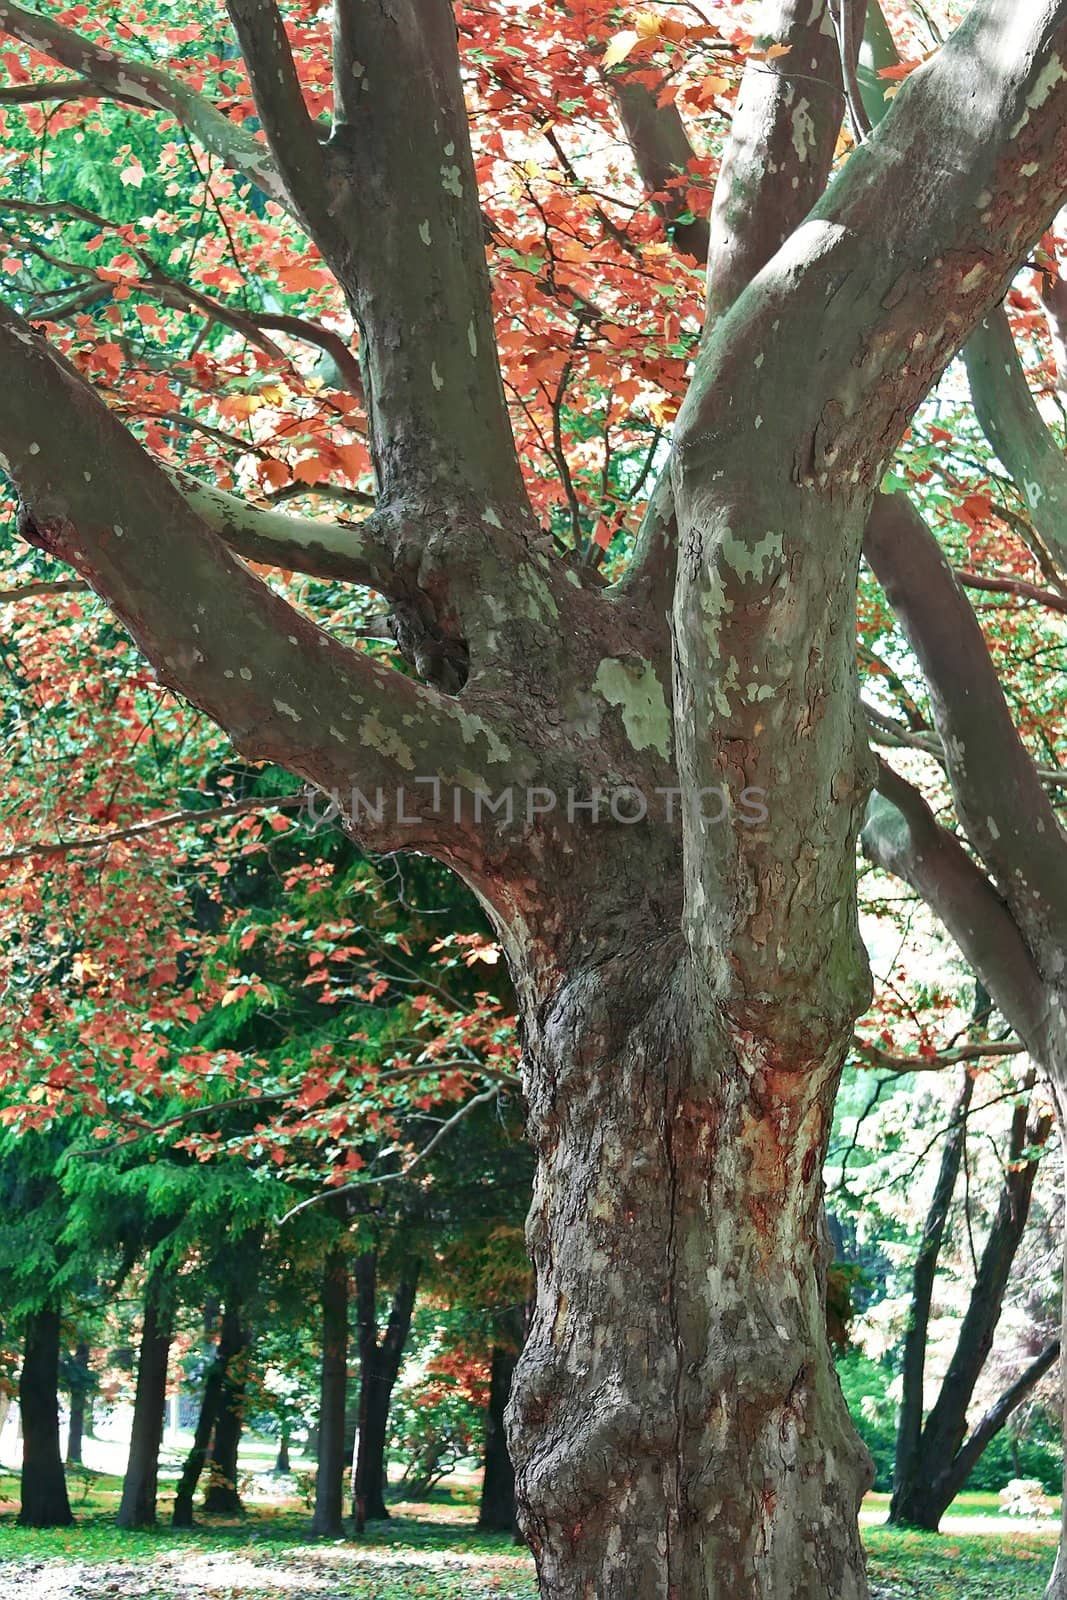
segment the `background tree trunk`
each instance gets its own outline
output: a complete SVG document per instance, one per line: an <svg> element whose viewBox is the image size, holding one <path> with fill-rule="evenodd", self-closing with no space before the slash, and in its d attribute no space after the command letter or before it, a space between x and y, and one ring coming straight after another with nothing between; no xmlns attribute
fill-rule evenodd
<svg viewBox="0 0 1067 1600"><path fill-rule="evenodd" d="M321 1293L322 1347L319 1418L317 1432L317 1474L312 1533L324 1537L340 1537L343 1532L344 1481L346 1464L351 1458L351 1446L346 1456L346 1425L345 1410L347 1383L348 1310L349 1290L347 1256L341 1247L329 1251L325 1260Z"/></svg>
<svg viewBox="0 0 1067 1600"><path fill-rule="evenodd" d="M152 1275L146 1287L129 1455L116 1525L125 1528L143 1528L156 1526L158 1463L166 1406L167 1367L172 1334L170 1317L160 1304L161 1283Z"/></svg>
<svg viewBox="0 0 1067 1600"><path fill-rule="evenodd" d="M219 1368L219 1360L217 1355L207 1373L193 1441L176 1490L171 1525L177 1528L189 1528L193 1526L193 1503L196 1490L208 1453L222 1390L222 1374Z"/></svg>
<svg viewBox="0 0 1067 1600"><path fill-rule="evenodd" d="M57 1309L45 1307L29 1318L25 1339L23 1364L19 1384L19 1401L23 1442L19 1524L34 1527L69 1526L73 1521L66 1485L60 1446L58 1391L60 1342L60 1317Z"/></svg>
<svg viewBox="0 0 1067 1600"><path fill-rule="evenodd" d="M283 1428L280 1434L274 1469L275 1474L287 1474L291 1471L290 1460L290 1435L287 1428Z"/></svg>
<svg viewBox="0 0 1067 1600"><path fill-rule="evenodd" d="M992 1348L1011 1269L1027 1224L1039 1160L1030 1153L1045 1147L1053 1119L1042 1114L1031 1127L1028 1102L1015 1107L1000 1196L949 1367L924 1426L916 1437L910 1425L911 1451L898 1466L890 1512L890 1522L936 1531L941 1519L989 1443L1058 1355L1058 1344L1043 1351L968 1436L968 1413L978 1380ZM911 1405L922 1405L922 1368L930 1298L921 1322L922 1349L910 1353L915 1371L905 1371ZM952 1183L958 1170L965 1130L963 1123L950 1134L940 1180L950 1167ZM950 1153L957 1138L962 1146L953 1157ZM951 1200L951 1191L940 1198Z"/></svg>
<svg viewBox="0 0 1067 1600"><path fill-rule="evenodd" d="M91 1429L86 1429L87 1415L90 1409L90 1397L93 1386L93 1377L89 1368L90 1350L86 1342L80 1341L74 1350L69 1379L70 1409L65 1463L69 1466L81 1466L83 1439L87 1434L91 1438Z"/></svg>
<svg viewBox="0 0 1067 1600"><path fill-rule="evenodd" d="M388 1519L389 1513L384 1499L387 1486L386 1453L390 1400L403 1357L416 1295L420 1266L417 1260L406 1262L398 1278L385 1334L379 1342L377 1323L377 1255L369 1251L358 1258L355 1267L360 1365L360 1397L353 1494L353 1512L358 1529L367 1521Z"/></svg>
<svg viewBox="0 0 1067 1600"><path fill-rule="evenodd" d="M172 1525L176 1527L191 1527L193 1523L193 1502L197 1486L209 1453L209 1449L222 1404L229 1365L241 1346L239 1340L243 1336L239 1316L227 1306L223 1319L214 1359L208 1369L194 1438L175 1496Z"/></svg>
<svg viewBox="0 0 1067 1600"><path fill-rule="evenodd" d="M924 1378L928 1330L936 1273L944 1232L957 1181L966 1140L966 1116L973 1093L974 1076L965 1070L962 1084L950 1115L950 1125L944 1142L937 1183L925 1221L923 1235L913 1271L911 1302L902 1358L902 1395L897 1430L890 1523L904 1520L903 1507L911 1498L920 1473L920 1448L924 1409Z"/></svg>
<svg viewBox="0 0 1067 1600"><path fill-rule="evenodd" d="M507 1443L504 1415L511 1391L513 1377L518 1358L518 1349L494 1345L491 1355L490 1389L486 1413L482 1487L478 1521L478 1528L492 1532L517 1531L517 1513L515 1495L515 1473Z"/></svg>
<svg viewBox="0 0 1067 1600"><path fill-rule="evenodd" d="M250 1341L250 1331L242 1316L240 1306L228 1301L224 1311L220 1351L225 1346L227 1354L221 1380L210 1456L211 1477L203 1502L204 1511L217 1514L238 1514L244 1510L238 1490L238 1454L246 1386L245 1359Z"/></svg>

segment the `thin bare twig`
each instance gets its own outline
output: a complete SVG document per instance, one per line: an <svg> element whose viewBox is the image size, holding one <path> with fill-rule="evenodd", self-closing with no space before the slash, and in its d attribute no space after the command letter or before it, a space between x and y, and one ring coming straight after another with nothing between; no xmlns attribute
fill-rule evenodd
<svg viewBox="0 0 1067 1600"><path fill-rule="evenodd" d="M284 1214L277 1222L279 1227L306 1209L336 1196L347 1194L363 1188L406 1179L443 1141L452 1130L478 1106L491 1103L499 1097L501 1089L499 1084L474 1096L446 1121L424 1148L415 1155L400 1171L380 1176L369 1175L352 1183L322 1191L303 1200Z"/></svg>
<svg viewBox="0 0 1067 1600"><path fill-rule="evenodd" d="M64 841L53 841L32 845L0 855L0 865L33 858L61 856L72 852L106 847L113 843L139 837L181 825L217 821L227 817L268 810L290 809L302 806L305 800L302 794L277 797L253 797L223 805L199 810L183 810L95 835L83 836Z"/></svg>

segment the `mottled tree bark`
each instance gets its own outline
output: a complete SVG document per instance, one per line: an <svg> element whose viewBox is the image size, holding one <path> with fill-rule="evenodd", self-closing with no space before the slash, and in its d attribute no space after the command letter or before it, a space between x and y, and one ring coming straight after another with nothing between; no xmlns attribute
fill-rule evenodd
<svg viewBox="0 0 1067 1600"><path fill-rule="evenodd" d="M23 1444L19 1524L32 1527L70 1526L73 1520L67 1492L60 1445L58 1392L60 1339L60 1317L57 1309L45 1306L28 1318L19 1386L19 1402Z"/></svg>
<svg viewBox="0 0 1067 1600"><path fill-rule="evenodd" d="M821 1160L844 1042L804 1068L746 1028L732 1035L724 1017L695 1028L692 970L678 938L649 939L639 940L630 956L594 963L546 1003L528 1047L527 1076L532 1128L541 1160L529 1237L539 1282L533 1326L521 1359L509 1420L526 1533L536 1555L544 1595L665 1596L664 1574L678 1595L865 1594L856 1517L870 1465L849 1423L827 1350L819 1221ZM622 1327L633 1334L608 1338L604 1330ZM753 1517L750 1485L761 1486Z"/></svg>
<svg viewBox="0 0 1067 1600"><path fill-rule="evenodd" d="M165 1418L167 1371L172 1332L169 1312L161 1303L162 1284L154 1274L146 1286L129 1454L117 1519L119 1528L155 1527L159 1454Z"/></svg>

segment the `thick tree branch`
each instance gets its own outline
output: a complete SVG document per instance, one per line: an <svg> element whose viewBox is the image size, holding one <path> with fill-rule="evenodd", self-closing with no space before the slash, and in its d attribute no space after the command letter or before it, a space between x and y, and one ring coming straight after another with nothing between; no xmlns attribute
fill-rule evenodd
<svg viewBox="0 0 1067 1600"><path fill-rule="evenodd" d="M1004 308L991 311L971 337L964 353L976 415L986 436L1024 496L1034 528L1062 566L1067 565L1067 458L1042 418L1030 390Z"/></svg>
<svg viewBox="0 0 1067 1600"><path fill-rule="evenodd" d="M455 20L449 0L401 0L387 8L340 0L334 11L335 126L330 145L330 218L312 231L345 289L359 325L373 452L382 504L405 498L455 508L505 524L527 508L511 432L497 358L482 219L460 74Z"/></svg>
<svg viewBox="0 0 1067 1600"><path fill-rule="evenodd" d="M956 1492L962 1487L988 1445L1060 1357L1061 1342L1058 1338L1051 1341L1023 1371L1016 1380L981 1417L948 1468L951 1482L957 1486Z"/></svg>
<svg viewBox="0 0 1067 1600"><path fill-rule="evenodd" d="M905 496L878 496L867 526L864 551L923 669L958 814L969 838L1013 905L1043 905L1052 937L1067 940L1067 846L1032 759L1018 735L976 616L931 531Z"/></svg>
<svg viewBox="0 0 1067 1600"><path fill-rule="evenodd" d="M678 426L678 454L693 467L751 447L754 416L776 441L775 456L791 453L793 481L828 492L860 493L879 476L912 413L953 354L996 302L1052 215L1067 184L1067 78L1056 71L1067 50L1067 6L1047 0L1021 10L1010 0L979 0L944 48L907 78L876 131L852 155L816 208L736 305L719 334L705 344ZM743 392L746 403L723 412L718 396ZM793 331L788 339L774 337L785 317ZM902 204L904 173L914 204ZM757 353L765 359L755 378L750 376Z"/></svg>
<svg viewBox="0 0 1067 1600"><path fill-rule="evenodd" d="M243 173L272 197L287 205L286 190L265 146L218 110L211 102L171 74L123 56L112 49L96 44L48 17L13 4L8 0L0 0L0 29L36 49L95 85L100 96L171 113L212 153L226 165Z"/></svg>
<svg viewBox="0 0 1067 1600"><path fill-rule="evenodd" d="M274 0L227 0L227 9L242 52L259 115L276 168L288 192L291 207L310 229L320 227L329 210L329 197L324 183L326 165L318 131L306 107L282 18Z"/></svg>
<svg viewBox="0 0 1067 1600"><path fill-rule="evenodd" d="M825 188L843 111L836 37L825 0L765 0L759 36L766 45L785 45L788 53L773 60L754 60L746 70L726 152L717 182L710 221L701 240L707 267L705 336L804 217ZM650 500L629 568L617 588L620 594L642 596L655 614L668 613L673 595L678 531L669 469L664 469ZM644 183L651 188L660 178L665 164L691 148L675 106L659 107L654 95L642 85L620 79L619 108Z"/></svg>
<svg viewBox="0 0 1067 1600"><path fill-rule="evenodd" d="M0 104L29 104L49 101L66 102L78 99L108 98L120 103L143 105L143 99L123 96L116 91L106 96L98 85L88 78L77 78L50 82L40 82L0 88Z"/></svg>
<svg viewBox="0 0 1067 1600"><path fill-rule="evenodd" d="M784 45L787 53L774 59L754 60L746 69L712 203L707 281L707 321L710 328L765 265L824 192L844 109L838 43L826 0L766 0L757 25L757 40L762 46Z"/></svg>
<svg viewBox="0 0 1067 1600"><path fill-rule="evenodd" d="M1030 522L1001 507L1001 511L1034 555L1046 579L1058 588L1058 571L1045 546L1050 546L1062 563L1067 535L1064 530L1064 508L1067 503L1067 475L1058 446L1049 433L1032 398L1003 307L996 308L975 331L964 352L980 426L995 447L1004 446L1003 458L1029 508ZM879 70L899 64L897 49L876 0L872 0L868 8L867 30L861 55L862 90L872 123L882 120L887 107L885 82L878 77ZM1050 313L1050 325L1055 346L1055 322Z"/></svg>
<svg viewBox="0 0 1067 1600"><path fill-rule="evenodd" d="M270 493L267 498L271 505L279 505L291 500L307 496L325 499L344 505L372 509L375 504L375 497L368 492L325 481L310 483L294 482Z"/></svg>
<svg viewBox="0 0 1067 1600"><path fill-rule="evenodd" d="M391 597L409 592L397 575L395 540L398 530L395 519L373 514L357 523L335 523L294 516L279 511L255 506L233 494L208 486L189 472L173 470L169 473L199 518L244 558L317 577L361 585Z"/></svg>
<svg viewBox="0 0 1067 1600"><path fill-rule="evenodd" d="M22 497L21 531L29 541L70 564L104 597L155 666L161 681L185 695L228 731L242 752L277 761L347 800L353 788L381 787L392 798L422 770L436 775L497 757L494 729L468 709L461 715L455 702L329 637L239 562L76 372L11 311L0 312L0 350L8 380L0 391L0 451ZM424 791L409 795L407 824L392 804L379 821L364 811L359 836L390 848L433 840L447 857L449 844L471 849L471 826L436 814L435 795Z"/></svg>
<svg viewBox="0 0 1067 1600"><path fill-rule="evenodd" d="M1048 590L1019 579L1009 577L979 574L954 568L954 574L958 582L965 587L988 592L1008 593L1022 599L1031 600L1047 608L1067 614L1067 596Z"/></svg>
<svg viewBox="0 0 1067 1600"><path fill-rule="evenodd" d="M86 592L90 586L78 579L51 581L29 581L12 589L0 591L0 604L16 603L24 600L75 592Z"/></svg>
<svg viewBox="0 0 1067 1600"><path fill-rule="evenodd" d="M687 168L694 154L684 123L673 100L662 105L648 88L625 70L608 74L608 81L620 120L633 153L643 185L650 194L666 194L668 199L656 201L656 208L668 227L676 246L703 264L707 259L710 236L709 222L705 216L681 220L689 210L685 194L672 184Z"/></svg>
<svg viewBox="0 0 1067 1600"><path fill-rule="evenodd" d="M1036 1060L1047 1061L1050 1020L1046 989L1027 944L1001 896L955 837L940 825L920 792L881 760L878 769L878 792L871 797L861 839L864 852L879 868L907 882L942 922L1004 1015Z"/></svg>

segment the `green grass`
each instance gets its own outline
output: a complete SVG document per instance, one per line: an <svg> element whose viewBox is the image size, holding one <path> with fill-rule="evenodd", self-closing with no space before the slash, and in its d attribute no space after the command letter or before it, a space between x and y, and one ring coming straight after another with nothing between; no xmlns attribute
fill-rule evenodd
<svg viewBox="0 0 1067 1600"><path fill-rule="evenodd" d="M17 1527L17 1478L0 1473L0 1596L31 1595L47 1573L47 1595L64 1596L62 1573L77 1563L91 1564L94 1573L69 1594L106 1593L113 1600L195 1600L221 1594L229 1600L287 1600L309 1595L318 1600L536 1600L531 1558L504 1536L483 1536L473 1530L472 1490L440 1491L420 1506L400 1505L391 1522L373 1526L362 1539L318 1544L307 1540L307 1509L293 1501L253 1509L240 1519L204 1519L193 1531L177 1532L164 1525L154 1532L122 1533L113 1526L119 1480L97 1474L78 1475L71 1483L77 1526L64 1530L30 1530ZM872 1583L902 1600L1039 1600L1055 1554L1055 1533L1019 1533L1006 1518L1004 1532L932 1535L865 1526ZM953 1515L996 1515L995 1495L964 1496L953 1508Z"/></svg>
<svg viewBox="0 0 1067 1600"><path fill-rule="evenodd" d="M933 1534L867 1527L864 1532L872 1583L884 1584L905 1600L1040 1600L1055 1557L1057 1539L1054 1533L956 1534Z"/></svg>

